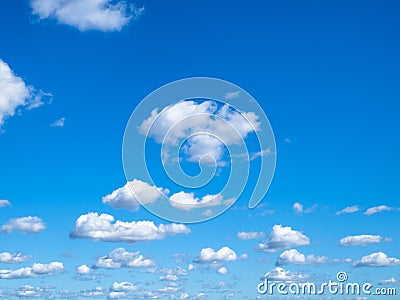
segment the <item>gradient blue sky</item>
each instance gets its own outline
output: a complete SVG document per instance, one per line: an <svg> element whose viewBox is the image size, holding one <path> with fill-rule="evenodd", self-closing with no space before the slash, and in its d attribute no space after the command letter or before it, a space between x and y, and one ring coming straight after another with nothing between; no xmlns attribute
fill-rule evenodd
<svg viewBox="0 0 400 300"><path fill-rule="evenodd" d="M201 299L202 292L209 299L256 299L260 277L275 268L278 257L286 250L295 249L306 255L323 256L329 258L323 263L281 265L285 270L306 276L313 282L335 278L337 271L347 271L350 281L371 282L377 287L384 280L394 278L389 286L400 285L400 236L398 228L400 197L398 186L400 159L399 124L400 4L396 1L252 1L243 3L228 1L186 1L133 2L137 8L144 7L144 11L119 30L99 28L86 29L52 18L40 18L32 9L32 1L3 1L0 5L0 58L27 84L52 95L43 97L45 104L35 109L17 108L18 113L5 119L0 136L0 199L8 200L12 205L0 207L0 226L14 219L35 215L45 222L46 229L37 233L22 232L0 233L0 253L20 253L32 257L27 261L14 264L0 263L0 270L15 270L39 263L62 262L63 270L16 279L0 279L0 298L11 299L32 295L45 299L54 296L62 299L95 298L88 290L98 288L100 298L111 297L113 282L129 282L137 285L144 298L155 294L161 299ZM90 212L104 213L126 222L148 220L158 224L169 224L142 208L134 212L114 208L103 203L101 198L126 184L121 159L122 140L126 123L137 104L149 93L168 82L192 76L210 76L230 81L249 91L259 102L268 116L275 134L278 153L276 173L270 189L261 206L252 210L247 209L247 199L242 198L224 214L213 220L187 226L191 232L145 242L130 243L97 241L69 237L77 218ZM88 275L77 275L76 268L82 265L93 266L97 260L120 246L131 252L139 252L156 263L150 274L141 272L144 268L93 269ZM270 253L256 251L258 243L266 243L274 225L288 226L309 238L309 245L292 244ZM233 250L239 259L214 263L194 262L204 247L218 250L226 246ZM381 241L361 246L339 246L344 236L379 235ZM362 258L380 251L393 260L379 261L380 267L369 266L355 267ZM166 273L176 273L178 267L188 270L190 263L194 269L174 280L159 280ZM265 233L253 240L242 240L237 237L239 231ZM338 210L357 205L358 211L337 215ZM387 210L365 215L368 208L386 206ZM303 212L294 211L293 206L296 202L303 205ZM223 265L229 272L224 275L215 272ZM63 126L50 126L62 118L66 118ZM172 293L161 289L165 286L177 288Z"/></svg>

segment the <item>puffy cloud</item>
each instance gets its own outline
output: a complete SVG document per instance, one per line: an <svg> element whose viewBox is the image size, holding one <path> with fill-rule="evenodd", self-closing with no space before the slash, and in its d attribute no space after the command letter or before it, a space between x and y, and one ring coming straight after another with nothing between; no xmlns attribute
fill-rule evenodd
<svg viewBox="0 0 400 300"><path fill-rule="evenodd" d="M276 252L277 250L284 249L292 248L292 247L308 245L310 244L309 238L300 232L293 230L290 226L284 227L281 225L274 225L271 232L268 237L267 241L264 243L259 243L257 250L265 252Z"/></svg>
<svg viewBox="0 0 400 300"><path fill-rule="evenodd" d="M0 200L0 208L4 207L11 206L11 202L8 200Z"/></svg>
<svg viewBox="0 0 400 300"><path fill-rule="evenodd" d="M174 223L165 225L161 223L158 227L151 221L124 222L119 220L115 221L114 217L108 214L100 214L92 212L81 216L76 220L74 228L70 235L71 238L90 238L96 241L117 242L125 242L129 243L162 239L167 235L186 234L190 233L190 229L185 224L176 224Z"/></svg>
<svg viewBox="0 0 400 300"><path fill-rule="evenodd" d="M203 248L201 251L199 256L194 259L194 262L201 263L223 262L228 261L235 261L239 259L239 258L235 252L231 249L227 246L223 247L217 251L211 248Z"/></svg>
<svg viewBox="0 0 400 300"><path fill-rule="evenodd" d="M347 236L343 238L339 242L341 246L364 246L373 243L378 243L382 241L382 237L378 235L357 235L355 236Z"/></svg>
<svg viewBox="0 0 400 300"><path fill-rule="evenodd" d="M63 117L59 119L50 125L52 127L64 127L66 119L67 118Z"/></svg>
<svg viewBox="0 0 400 300"><path fill-rule="evenodd" d="M0 231L4 233L10 233L14 230L18 230L24 233L37 233L46 229L46 225L42 219L36 216L30 216L26 217L18 218L14 219L10 219L7 223L2 226L1 225Z"/></svg>
<svg viewBox="0 0 400 300"><path fill-rule="evenodd" d="M120 208L127 209L131 211L137 211L141 205L138 199L144 204L149 204L154 202L164 194L168 194L170 192L166 189L159 188L149 185L148 183L135 179L127 183L122 187L103 197L102 202L111 206L115 208Z"/></svg>
<svg viewBox="0 0 400 300"><path fill-rule="evenodd" d="M217 274L218 273L222 275L224 275L228 273L228 269L225 267L221 267L217 270Z"/></svg>
<svg viewBox="0 0 400 300"><path fill-rule="evenodd" d="M292 207L295 213L302 213L303 211L303 205L297 202L295 203L294 203Z"/></svg>
<svg viewBox="0 0 400 300"><path fill-rule="evenodd" d="M37 298L48 299L53 298L50 290L45 288L35 287L37 288L28 285L24 285L26 286L18 287L13 294L19 298Z"/></svg>
<svg viewBox="0 0 400 300"><path fill-rule="evenodd" d="M32 256L23 255L20 253L16 253L12 254L7 252L2 252L4 253L0 253L0 263L5 263L9 264L20 263L28 261L31 257Z"/></svg>
<svg viewBox="0 0 400 300"><path fill-rule="evenodd" d="M17 279L35 277L36 275L32 272L32 268L28 267L24 268L22 268L15 270L0 270L0 278L3 279Z"/></svg>
<svg viewBox="0 0 400 300"><path fill-rule="evenodd" d="M378 213L385 211L390 211L394 209L393 207L389 207L384 205L379 205L381 206L372 207L367 209L364 213L366 215L370 215Z"/></svg>
<svg viewBox="0 0 400 300"><path fill-rule="evenodd" d="M301 253L295 249L291 249L283 252L278 258L276 264L278 266L290 264L307 265L315 265L327 263L328 259L327 257L321 256L307 255L307 256Z"/></svg>
<svg viewBox="0 0 400 300"><path fill-rule="evenodd" d="M247 232L241 231L237 233L237 238L241 240L246 240L261 239L266 237L264 236L266 236L264 232Z"/></svg>
<svg viewBox="0 0 400 300"><path fill-rule="evenodd" d="M21 108L30 109L36 108L44 104L42 100L43 96L50 96L52 95L41 91L36 91L33 87L26 84L21 77L16 76L6 62L0 59L0 129L6 118L14 116L17 110Z"/></svg>
<svg viewBox="0 0 400 300"><path fill-rule="evenodd" d="M388 257L385 253L381 252L376 252L369 255L364 256L353 264L354 267L384 267L398 265L400 264L400 259Z"/></svg>
<svg viewBox="0 0 400 300"><path fill-rule="evenodd" d="M139 290L139 288L138 286L133 284L129 282L123 282L117 283L119 282L114 282L111 288L112 291L117 292L130 292Z"/></svg>
<svg viewBox="0 0 400 300"><path fill-rule="evenodd" d="M356 205L352 205L354 206L349 206L344 208L341 210L336 212L336 215L346 214L353 213L359 211L359 207Z"/></svg>
<svg viewBox="0 0 400 300"><path fill-rule="evenodd" d="M238 112L233 110L227 105L220 107L213 101L206 101L199 103L192 101L181 101L164 109L160 113L156 108L147 119L143 121L139 128L140 133L153 138L158 143L164 145L164 149L163 158L174 157L169 155L167 146L178 145L178 142L191 135L186 141L184 148L187 160L193 162L198 162L200 158L212 157L211 161L220 162L223 156L224 150L223 144L228 145L238 144L252 132L260 130L260 123L256 114L252 112ZM201 132L203 134L194 134Z"/></svg>
<svg viewBox="0 0 400 300"><path fill-rule="evenodd" d="M119 31L131 21L139 16L143 12L144 8L137 8L132 4L128 2L119 0L115 1L109 0L31 0L32 13L36 15L41 19L56 19L59 23L78 28L81 31L91 30L108 31Z"/></svg>
<svg viewBox="0 0 400 300"><path fill-rule="evenodd" d="M80 296L88 298L102 298L106 296L107 296L108 292L107 290L101 287L95 287L94 289L84 290L80 291Z"/></svg>
<svg viewBox="0 0 400 300"><path fill-rule="evenodd" d="M35 277L38 275L42 275L51 274L55 272L64 270L64 265L60 262L52 262L48 264L43 264L37 263L33 264L32 267L21 268L16 270L0 270L0 278L3 279L13 279L30 278Z"/></svg>
<svg viewBox="0 0 400 300"><path fill-rule="evenodd" d="M309 277L300 273L292 272L286 270L280 267L276 267L276 268L268 272L264 275L264 278L266 278L271 281L277 281L294 282L303 281L305 280Z"/></svg>
<svg viewBox="0 0 400 300"><path fill-rule="evenodd" d="M84 265L86 264L82 265L76 268L76 273L80 275L85 275L91 273L92 269L86 265Z"/></svg>
<svg viewBox="0 0 400 300"><path fill-rule="evenodd" d="M117 248L112 251L106 256L99 258L94 267L97 268L114 269L118 269L122 267L132 268L147 267L155 265L155 262L149 259L144 258L139 251L135 252L129 252L122 248Z"/></svg>
<svg viewBox="0 0 400 300"><path fill-rule="evenodd" d="M62 271L64 268L63 264L60 262L52 262L48 264L46 264L36 263L32 265L32 271L36 274L45 274L52 273L56 271Z"/></svg>

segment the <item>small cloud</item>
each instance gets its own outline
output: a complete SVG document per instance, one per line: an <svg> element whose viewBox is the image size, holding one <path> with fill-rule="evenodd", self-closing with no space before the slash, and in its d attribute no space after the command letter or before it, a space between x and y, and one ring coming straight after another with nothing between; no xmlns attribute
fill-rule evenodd
<svg viewBox="0 0 400 300"><path fill-rule="evenodd" d="M285 251L281 254L280 255L277 260L276 265L279 266L290 264L305 265L316 265L323 264L328 262L328 258L324 256L315 256L312 254L307 256L301 253L295 249L290 249L292 250L287 250Z"/></svg>
<svg viewBox="0 0 400 300"><path fill-rule="evenodd" d="M364 256L353 264L354 267L384 267L398 265L400 264L400 259L388 257L385 253L381 252L377 252L369 255Z"/></svg>
<svg viewBox="0 0 400 300"><path fill-rule="evenodd" d="M218 262L235 261L239 259L238 255L233 250L226 246L216 251L214 249L210 248L203 248L201 251L199 256L194 259L194 262L199 263L213 263Z"/></svg>
<svg viewBox="0 0 400 300"><path fill-rule="evenodd" d="M239 97L240 93L240 91L236 91L234 92L227 92L224 97L227 100Z"/></svg>
<svg viewBox="0 0 400 300"><path fill-rule="evenodd" d="M32 9L32 13L41 19L56 19L58 23L68 25L77 28L81 31L96 30L106 32L115 31L119 31L133 20L139 17L143 12L145 8L137 8L131 3L124 1L120 1L104 0L100 1L82 0L71 0L67 1L53 0L32 0L30 2Z"/></svg>
<svg viewBox="0 0 400 300"><path fill-rule="evenodd" d="M271 281L290 282L295 282L302 281L306 280L309 276L301 274L302 273L292 272L288 271L280 267L276 267L276 268L266 273L263 277Z"/></svg>
<svg viewBox="0 0 400 300"><path fill-rule="evenodd" d="M64 127L66 118L64 117L63 117L59 119L50 125L52 127Z"/></svg>
<svg viewBox="0 0 400 300"><path fill-rule="evenodd" d="M88 274L92 272L92 269L86 265L82 265L76 268L76 273L80 275L84 275Z"/></svg>
<svg viewBox="0 0 400 300"><path fill-rule="evenodd" d="M293 204L292 208L295 214L299 214L306 213L304 214L310 213L316 210L317 206L316 204L315 204L310 207L306 209L304 209L304 207L301 203L297 202Z"/></svg>
<svg viewBox="0 0 400 300"><path fill-rule="evenodd" d="M301 203L297 202L293 204L292 209L293 209L295 213L299 214L303 212L303 205Z"/></svg>
<svg viewBox="0 0 400 300"><path fill-rule="evenodd" d="M378 235L367 235L363 235L347 236L341 239L339 243L342 246L365 246L372 243L378 243L382 241L382 237Z"/></svg>
<svg viewBox="0 0 400 300"><path fill-rule="evenodd" d="M284 249L292 248L292 247L308 245L310 244L310 239L299 231L293 230L290 226L284 227L281 225L274 225L271 232L268 237L266 243L259 243L256 250L264 252L276 252L277 250Z"/></svg>
<svg viewBox="0 0 400 300"><path fill-rule="evenodd" d="M385 211L390 211L395 209L393 207L389 207L384 205L379 205L381 206L372 207L367 209L364 213L366 215L371 215Z"/></svg>
<svg viewBox="0 0 400 300"><path fill-rule="evenodd" d="M246 232L242 231L237 233L237 238L241 240L245 240L262 239L266 237L266 236L264 232Z"/></svg>
<svg viewBox="0 0 400 300"><path fill-rule="evenodd" d="M217 274L218 273L222 275L226 275L228 273L228 269L225 267L221 267L217 270Z"/></svg>
<svg viewBox="0 0 400 300"><path fill-rule="evenodd" d="M271 148L267 148L267 149L262 150L258 152L254 153L250 156L249 160L252 161L260 157L266 156L271 154L272 153Z"/></svg>
<svg viewBox="0 0 400 300"><path fill-rule="evenodd" d="M36 216L29 216L27 217L18 218L14 219L10 219L7 223L2 226L1 225L0 231L3 233L7 233L7 234L11 233L14 229L20 231L24 233L37 233L42 231L46 229L46 225L42 219Z"/></svg>
<svg viewBox="0 0 400 300"><path fill-rule="evenodd" d="M284 141L285 143L290 144L292 143L292 140L289 138L285 138Z"/></svg>
<svg viewBox="0 0 400 300"><path fill-rule="evenodd" d="M4 207L11 206L11 202L8 200L0 200L0 208Z"/></svg>
<svg viewBox="0 0 400 300"><path fill-rule="evenodd" d="M359 209L358 205L352 205L354 206L349 206L344 208L341 210L336 212L336 215L346 214L353 213L359 211Z"/></svg>
<svg viewBox="0 0 400 300"><path fill-rule="evenodd" d="M2 252L4 253L0 253L0 263L13 264L20 263L28 261L31 257L32 256L26 255L24 255L20 253L16 253L12 254L7 252Z"/></svg>

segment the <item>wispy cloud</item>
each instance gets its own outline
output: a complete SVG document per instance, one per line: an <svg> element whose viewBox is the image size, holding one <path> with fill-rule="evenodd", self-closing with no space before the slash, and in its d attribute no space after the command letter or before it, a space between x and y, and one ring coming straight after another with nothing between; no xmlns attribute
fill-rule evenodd
<svg viewBox="0 0 400 300"><path fill-rule="evenodd" d="M229 92L225 93L224 99L225 98L227 100L239 97L240 93L240 91L235 91L233 92Z"/></svg>
<svg viewBox="0 0 400 300"><path fill-rule="evenodd" d="M237 238L241 240L249 240L258 239L262 239L266 237L266 234L263 232L257 232L251 231L249 232L241 231L237 233Z"/></svg>
<svg viewBox="0 0 400 300"><path fill-rule="evenodd" d="M8 200L0 200L0 208L4 207L11 206L11 202Z"/></svg>
<svg viewBox="0 0 400 300"><path fill-rule="evenodd" d="M52 127L64 127L66 119L67 118L63 117L59 119L50 125Z"/></svg>
<svg viewBox="0 0 400 300"><path fill-rule="evenodd" d="M124 1L98 0L69 0L65 1L61 0L31 0L32 13L42 19L54 19L63 24L78 28L81 31L93 30L104 31L119 31L131 21L139 16L143 13L144 9L135 7L132 3Z"/></svg>
<svg viewBox="0 0 400 300"><path fill-rule="evenodd" d="M336 215L347 214L353 213L359 211L359 207L356 205L352 205L354 206L349 206L344 208L341 210L336 212Z"/></svg>
<svg viewBox="0 0 400 300"><path fill-rule="evenodd" d="M389 207L385 205L379 205L381 206L372 207L367 209L364 213L366 215L371 215L385 211L390 211L395 209L393 207Z"/></svg>

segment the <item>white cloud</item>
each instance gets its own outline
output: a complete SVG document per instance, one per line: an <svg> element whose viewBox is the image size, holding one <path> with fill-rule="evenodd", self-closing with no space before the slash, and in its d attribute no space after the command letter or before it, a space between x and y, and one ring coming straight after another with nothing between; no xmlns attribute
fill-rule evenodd
<svg viewBox="0 0 400 300"><path fill-rule="evenodd" d="M341 246L360 246L358 245L364 246L373 243L378 243L382 241L382 237L378 235L367 235L363 234L365 235L347 236L343 238L339 242Z"/></svg>
<svg viewBox="0 0 400 300"><path fill-rule="evenodd" d="M64 127L66 119L67 118L63 117L59 119L50 125L52 127Z"/></svg>
<svg viewBox="0 0 400 300"><path fill-rule="evenodd" d="M177 224L173 223L165 225L161 223L158 227L151 221L139 221L125 222L118 220L115 221L114 217L108 214L100 214L92 212L81 216L76 220L74 230L70 233L71 238L90 238L96 241L117 242L125 242L130 243L142 241L146 241L163 239L166 235L185 234L190 233L190 229L183 224Z"/></svg>
<svg viewBox="0 0 400 300"><path fill-rule="evenodd" d="M246 240L261 239L266 237L264 236L266 236L264 232L248 232L240 231L242 232L238 232L237 237L238 239L242 240Z"/></svg>
<svg viewBox="0 0 400 300"><path fill-rule="evenodd" d="M111 206L117 208L127 209L131 211L137 211L141 205L140 202L144 204L149 204L154 202L162 196L162 194L168 194L169 192L167 189L159 188L152 186L145 182L135 179L127 183L122 187L103 197L102 202Z"/></svg>
<svg viewBox="0 0 400 300"><path fill-rule="evenodd" d="M248 159L251 161L252 161L260 157L266 156L271 154L272 153L271 148L267 148L267 149L262 150L258 152L251 154L250 158Z"/></svg>
<svg viewBox="0 0 400 300"><path fill-rule="evenodd" d="M45 274L52 273L56 271L62 271L64 268L63 264L60 262L52 262L48 264L44 264L36 263L32 265L32 271L36 274Z"/></svg>
<svg viewBox="0 0 400 300"><path fill-rule="evenodd" d="M0 208L4 207L11 206L11 202L8 200L0 200Z"/></svg>
<svg viewBox="0 0 400 300"><path fill-rule="evenodd" d="M302 246L311 244L309 238L300 232L293 230L290 226L284 227L281 225L274 225L271 232L268 237L267 241L264 243L259 243L257 250L265 252L275 252L280 249L286 249L298 246Z"/></svg>
<svg viewBox="0 0 400 300"><path fill-rule="evenodd" d="M230 199L224 200L222 194L208 195L204 196L200 199L195 197L194 193L188 193L181 191L170 196L169 201L172 206L179 209L184 210L189 210L197 208L211 207L221 205L229 205L232 203Z"/></svg>
<svg viewBox="0 0 400 300"><path fill-rule="evenodd" d="M225 267L221 267L217 270L217 274L218 273L222 275L226 275L228 273L228 269Z"/></svg>
<svg viewBox="0 0 400 300"><path fill-rule="evenodd" d="M290 264L305 265L314 265L323 264L328 262L328 258L323 256L305 255L301 253L295 249L291 249L283 252L278 258L276 264L278 266Z"/></svg>
<svg viewBox="0 0 400 300"><path fill-rule="evenodd" d="M396 285L400 286L400 280L398 280L393 277L391 277L391 278L383 280L382 279L379 283L379 285Z"/></svg>
<svg viewBox="0 0 400 300"><path fill-rule="evenodd" d="M118 269L122 267L131 268L147 267L155 265L155 262L149 259L144 258L144 257L139 251L135 252L129 252L122 248L117 248L112 251L106 256L99 258L94 267L97 268L114 269Z"/></svg>
<svg viewBox="0 0 400 300"><path fill-rule="evenodd" d="M12 254L7 252L2 252L4 253L0 253L0 263L5 263L9 264L20 263L28 261L31 257L32 256L24 255L20 254L22 253L16 253Z"/></svg>
<svg viewBox="0 0 400 300"><path fill-rule="evenodd" d="M304 207L301 203L297 202L293 204L292 208L295 214L310 213L314 211L317 207L317 205L315 204L306 209L304 209Z"/></svg>
<svg viewBox="0 0 400 300"><path fill-rule="evenodd" d="M119 282L114 282L111 288L112 291L117 292L131 292L139 290L139 286L133 284L129 282L123 282L117 283Z"/></svg>
<svg viewBox="0 0 400 300"><path fill-rule="evenodd" d="M188 161L197 162L200 157L213 157L216 162L220 164L224 151L223 144L229 146L229 145L238 144L252 132L260 130L260 123L256 114L252 112L238 112L233 110L227 105L220 107L213 101L206 101L199 103L192 101L181 101L164 109L160 113L156 108L147 119L143 121L139 128L140 133L153 138L158 143L164 145L163 158L174 157L168 153L168 146L175 146L186 137L192 135L186 142L184 150ZM193 135L200 132L203 134Z"/></svg>
<svg viewBox="0 0 400 300"><path fill-rule="evenodd" d="M201 251L199 256L194 259L194 262L201 263L223 262L228 261L235 261L239 259L239 258L235 252L231 249L227 246L223 247L217 251L211 248L203 248Z"/></svg>
<svg viewBox="0 0 400 300"><path fill-rule="evenodd" d="M33 264L32 267L21 268L16 270L0 270L0 279L12 279L31 278L35 277L38 275L46 275L51 274L58 271L63 271L64 267L62 263L60 262L52 262L48 264L43 264L37 263Z"/></svg>
<svg viewBox="0 0 400 300"><path fill-rule="evenodd" d="M353 206L346 207L341 210L336 212L336 216L337 215L352 213L359 211L359 207L357 205L353 205Z"/></svg>
<svg viewBox="0 0 400 300"><path fill-rule="evenodd" d="M297 202L295 203L294 203L292 207L295 213L302 213L303 211L303 205Z"/></svg>
<svg viewBox="0 0 400 300"><path fill-rule="evenodd" d="M92 272L92 269L91 268L84 264L85 265L82 265L76 268L76 273L80 275L84 275L88 274Z"/></svg>
<svg viewBox="0 0 400 300"><path fill-rule="evenodd" d="M27 109L37 108L45 103L41 100L43 96L50 96L52 95L41 91L36 91L33 87L26 84L21 77L16 76L8 65L4 61L0 59L0 129L4 122L8 118L14 116L18 109L24 108Z"/></svg>
<svg viewBox="0 0 400 300"><path fill-rule="evenodd" d="M78 28L81 31L91 30L108 31L119 31L133 19L137 18L143 12L144 8L137 8L132 4L128 2L119 0L115 1L109 0L31 0L32 13L36 15L41 19L56 19L59 23Z"/></svg>
<svg viewBox="0 0 400 300"><path fill-rule="evenodd" d="M384 267L398 265L400 264L400 259L388 257L385 253L381 252L377 252L369 255L364 256L353 264L354 267Z"/></svg>
<svg viewBox="0 0 400 300"><path fill-rule="evenodd" d="M46 229L46 225L42 219L36 216L29 216L27 217L17 218L15 219L11 219L5 224L0 228L1 232L6 233L11 233L14 229L20 231L24 233L37 233Z"/></svg>
<svg viewBox="0 0 400 300"><path fill-rule="evenodd" d="M292 272L286 270L280 267L276 267L276 268L268 272L264 275L264 278L266 278L271 281L277 281L294 282L303 281L305 280L309 277L300 273Z"/></svg>
<svg viewBox="0 0 400 300"><path fill-rule="evenodd" d="M239 97L240 93L240 91L235 91L233 92L227 92L224 97L227 100Z"/></svg>
<svg viewBox="0 0 400 300"><path fill-rule="evenodd" d="M393 207L389 207L384 205L380 205L380 206L373 207L366 209L368 210L363 213L366 215L370 215L382 212L383 211L390 211L394 209Z"/></svg>

